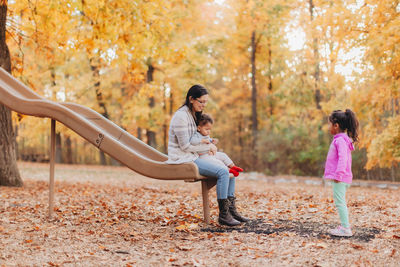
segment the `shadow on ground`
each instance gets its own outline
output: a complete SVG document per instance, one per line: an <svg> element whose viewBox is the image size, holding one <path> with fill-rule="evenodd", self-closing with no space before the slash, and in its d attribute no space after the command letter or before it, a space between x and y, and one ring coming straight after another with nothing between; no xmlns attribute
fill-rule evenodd
<svg viewBox="0 0 400 267"><path fill-rule="evenodd" d="M249 233L264 234L268 235L276 233L277 234L285 232L293 232L304 237L316 237L322 239L350 239L359 241L368 242L375 238L375 235L379 234L381 230L374 228L367 228L357 227L353 228L353 237L338 237L332 236L327 233L329 229L336 227L336 225L322 224L317 222L307 221L303 222L299 221L283 220L278 220L265 222L263 219L256 219L236 227L223 227L219 226L204 228L200 231L216 233L231 232L235 231L241 233Z"/></svg>

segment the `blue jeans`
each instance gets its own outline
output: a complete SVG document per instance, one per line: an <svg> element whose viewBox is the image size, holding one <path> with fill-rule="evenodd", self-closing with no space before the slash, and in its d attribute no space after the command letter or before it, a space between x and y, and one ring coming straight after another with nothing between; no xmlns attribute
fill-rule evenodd
<svg viewBox="0 0 400 267"><path fill-rule="evenodd" d="M217 179L216 189L217 193L217 199L227 199L228 196L233 198L235 190L235 178L230 178L229 173L227 167L221 166L221 165L208 160L198 158L198 159L193 162L198 166L199 172L201 175L209 177L216 177Z"/></svg>

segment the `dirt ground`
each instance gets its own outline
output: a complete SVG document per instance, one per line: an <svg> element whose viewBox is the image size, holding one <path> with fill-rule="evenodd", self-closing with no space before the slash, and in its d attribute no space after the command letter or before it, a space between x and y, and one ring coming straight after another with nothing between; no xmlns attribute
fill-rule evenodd
<svg viewBox="0 0 400 267"><path fill-rule="evenodd" d="M387 188L351 186L347 195L351 221L355 235L350 238L335 238L327 234L327 230L337 225L339 219L333 204L331 186L312 183L273 183L274 179L280 178L259 179L256 174L242 174L237 181L237 201L241 212L253 220L234 228L221 227L216 224L217 208L215 189L210 193L212 225L205 225L202 220L202 204L200 183L186 183L182 181L163 181L145 178L124 167L109 167L74 165L56 165L56 187L54 220L48 220L48 164L22 163L18 164L25 184L22 188L0 187L0 266L222 266L400 266L400 189L396 186Z"/></svg>

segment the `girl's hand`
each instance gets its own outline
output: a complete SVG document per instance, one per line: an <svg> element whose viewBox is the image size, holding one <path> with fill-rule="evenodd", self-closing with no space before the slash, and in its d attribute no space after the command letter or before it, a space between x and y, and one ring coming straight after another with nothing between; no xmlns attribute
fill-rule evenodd
<svg viewBox="0 0 400 267"><path fill-rule="evenodd" d="M217 147L213 144L210 144L210 148L209 155L215 155L217 151Z"/></svg>
<svg viewBox="0 0 400 267"><path fill-rule="evenodd" d="M336 180L332 180L336 183L339 183L341 181Z"/></svg>
<svg viewBox="0 0 400 267"><path fill-rule="evenodd" d="M201 142L203 144L210 144L210 141L207 139L202 139Z"/></svg>
<svg viewBox="0 0 400 267"><path fill-rule="evenodd" d="M214 138L212 140L212 144L216 145L219 141L218 139Z"/></svg>

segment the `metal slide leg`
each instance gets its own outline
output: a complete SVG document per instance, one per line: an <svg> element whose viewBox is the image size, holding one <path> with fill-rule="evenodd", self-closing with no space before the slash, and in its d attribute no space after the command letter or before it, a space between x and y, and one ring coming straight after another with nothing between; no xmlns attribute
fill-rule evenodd
<svg viewBox="0 0 400 267"><path fill-rule="evenodd" d="M50 171L49 192L49 219L52 219L54 207L54 175L55 155L55 136L56 122L53 118L51 121L51 134L50 155Z"/></svg>
<svg viewBox="0 0 400 267"><path fill-rule="evenodd" d="M216 184L216 180L212 179L214 180L202 180L201 182L202 190L203 206L204 220L206 224L210 224L211 219L210 218L209 198L209 190Z"/></svg>

